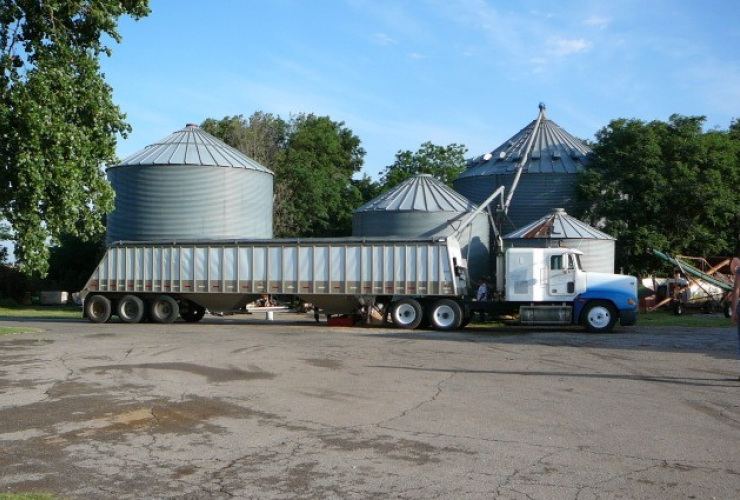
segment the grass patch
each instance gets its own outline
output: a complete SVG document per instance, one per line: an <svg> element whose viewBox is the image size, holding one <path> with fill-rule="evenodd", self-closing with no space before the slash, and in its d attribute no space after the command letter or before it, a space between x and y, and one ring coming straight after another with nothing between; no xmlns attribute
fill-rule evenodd
<svg viewBox="0 0 740 500"><path fill-rule="evenodd" d="M675 315L674 313L665 311L655 311L657 312L647 313L641 312L638 319L637 326L693 327L708 328L724 328L737 327L733 322L722 313L705 314L700 312L692 313L685 313L681 315Z"/></svg>
<svg viewBox="0 0 740 500"><path fill-rule="evenodd" d="M82 317L81 309L77 306L0 306L0 319L5 318L18 318L41 319L78 319ZM3 500L1 496L0 500Z"/></svg>

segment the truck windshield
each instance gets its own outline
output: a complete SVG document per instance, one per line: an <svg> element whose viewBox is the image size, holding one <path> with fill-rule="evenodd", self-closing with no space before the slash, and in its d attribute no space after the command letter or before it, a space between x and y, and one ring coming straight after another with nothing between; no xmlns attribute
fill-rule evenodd
<svg viewBox="0 0 740 500"><path fill-rule="evenodd" d="M575 268L579 270L583 270L581 263L580 256L579 254L573 254L572 256L575 263Z"/></svg>

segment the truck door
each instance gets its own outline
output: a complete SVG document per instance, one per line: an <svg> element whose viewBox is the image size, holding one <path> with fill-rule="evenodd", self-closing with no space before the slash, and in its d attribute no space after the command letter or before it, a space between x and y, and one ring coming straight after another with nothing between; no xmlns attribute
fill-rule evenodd
<svg viewBox="0 0 740 500"><path fill-rule="evenodd" d="M561 297L571 297L575 295L575 279L576 275L575 268L575 262L572 255L567 254L551 255L550 258L548 291L550 295Z"/></svg>

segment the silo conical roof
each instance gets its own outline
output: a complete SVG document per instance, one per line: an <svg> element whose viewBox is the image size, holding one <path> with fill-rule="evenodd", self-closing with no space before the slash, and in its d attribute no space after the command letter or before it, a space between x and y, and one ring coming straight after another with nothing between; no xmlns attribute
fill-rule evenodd
<svg viewBox="0 0 740 500"><path fill-rule="evenodd" d="M110 168L130 166L164 166L175 165L228 167L239 168L273 174L273 172L259 163L204 131L195 124L187 124L186 127L157 142L152 144L128 157L118 164Z"/></svg>
<svg viewBox="0 0 740 500"><path fill-rule="evenodd" d="M545 105L540 103L540 116L491 152L468 161L468 168L456 180L472 177L512 173L523 163L522 173L558 173L573 174L581 171L590 161L591 149L580 140L574 137L551 120L546 118Z"/></svg>
<svg viewBox="0 0 740 500"><path fill-rule="evenodd" d="M564 209L558 208L552 213L518 230L508 234L503 237L505 239L557 239L561 240L565 239L572 240L580 239L603 240L614 240L613 237L596 229L589 225L567 214Z"/></svg>
<svg viewBox="0 0 740 500"><path fill-rule="evenodd" d="M376 212L409 211L432 212L454 212L463 213L475 210L476 206L466 198L429 174L417 174L385 193L356 209L353 213Z"/></svg>

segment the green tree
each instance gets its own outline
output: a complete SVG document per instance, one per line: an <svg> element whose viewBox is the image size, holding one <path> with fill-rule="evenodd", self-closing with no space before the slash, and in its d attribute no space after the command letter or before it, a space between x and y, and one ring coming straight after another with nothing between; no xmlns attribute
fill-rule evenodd
<svg viewBox="0 0 740 500"><path fill-rule="evenodd" d="M105 239L106 234L102 233L96 237L85 240L79 237L67 234L60 235L59 244L50 248L49 269L47 280L63 290L76 292L82 289L93 272L97 264L103 256L106 250Z"/></svg>
<svg viewBox="0 0 740 500"><path fill-rule="evenodd" d="M351 234L351 211L362 203L361 193L352 181L353 176L361 171L365 153L359 138L341 122L334 122L328 116L320 117L313 114L299 114L291 118L289 135L276 170L277 182L286 186L291 197L284 202L284 211L281 215L281 226L275 228L278 236L334 236Z"/></svg>
<svg viewBox="0 0 740 500"><path fill-rule="evenodd" d="M385 168L380 181L381 191L386 191L401 183L414 175L423 173L432 175L439 180L451 187L454 179L465 170L465 160L464 156L467 151L465 146L453 143L445 147L436 145L430 142L424 142L417 152L408 151L399 151L393 164Z"/></svg>
<svg viewBox="0 0 740 500"><path fill-rule="evenodd" d="M0 223L0 242L4 241L8 241L12 239L12 235L9 226L5 223ZM0 244L0 265L4 264L7 262L9 254L8 248L4 245Z"/></svg>
<svg viewBox="0 0 740 500"><path fill-rule="evenodd" d="M87 238L103 231L102 216L112 209L113 194L101 171L101 166L114 161L117 135L125 136L129 128L120 109L112 103L112 90L105 82L99 66L99 56L112 54L102 40L105 36L120 43L117 25L119 16L129 15L137 19L149 14L148 0L0 0L0 156L0 216L12 226L16 259L25 272L44 275L48 268L49 242L55 243L63 232Z"/></svg>
<svg viewBox="0 0 740 500"><path fill-rule="evenodd" d="M587 208L581 217L595 225L602 225L604 230L616 238L616 265L632 273L644 275L662 266L647 251L652 248L675 254L710 256L736 254L740 248L740 162L740 143L727 132L719 131L702 132L705 117L686 117L672 114L668 122L617 119L597 133L592 165L579 176L578 191Z"/></svg>

